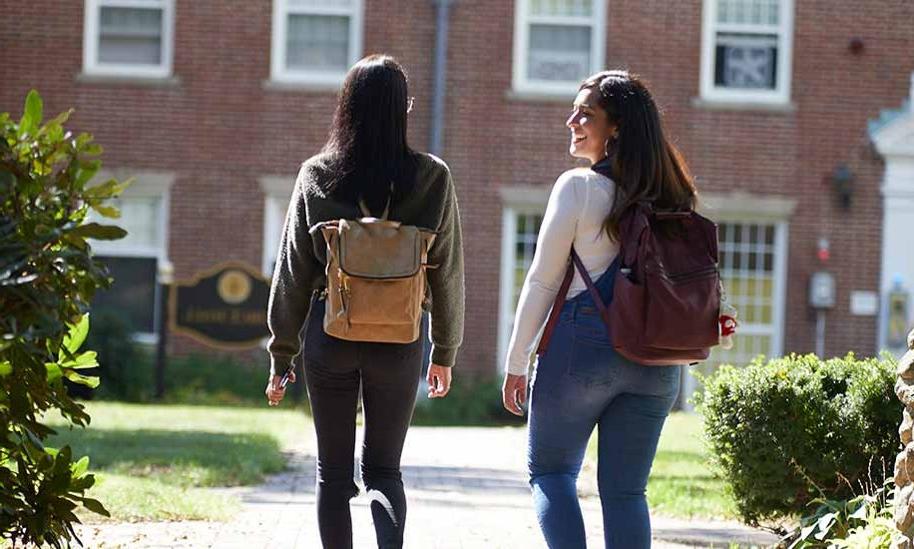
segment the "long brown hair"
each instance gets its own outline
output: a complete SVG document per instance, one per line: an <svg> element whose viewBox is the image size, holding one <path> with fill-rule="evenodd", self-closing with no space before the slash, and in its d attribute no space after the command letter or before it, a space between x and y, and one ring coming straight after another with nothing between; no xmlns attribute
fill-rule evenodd
<svg viewBox="0 0 914 549"><path fill-rule="evenodd" d="M607 144L609 175L616 184L613 205L604 223L607 232L615 241L619 239L619 222L625 211L632 205L639 202L650 202L656 209L675 211L694 209L697 202L697 189L683 157L665 136L658 109L644 81L626 71L614 70L599 72L587 78L578 90L595 89L597 103L607 114L610 122L618 127L618 136Z"/></svg>
<svg viewBox="0 0 914 549"><path fill-rule="evenodd" d="M375 54L362 59L349 70L343 83L328 140L323 149L328 156L333 177L327 182L325 190L331 195L352 202L363 199L372 211L380 214L393 188L394 201L410 192L415 185L416 155L407 143L407 115L409 102L406 73L395 59L387 55Z"/></svg>

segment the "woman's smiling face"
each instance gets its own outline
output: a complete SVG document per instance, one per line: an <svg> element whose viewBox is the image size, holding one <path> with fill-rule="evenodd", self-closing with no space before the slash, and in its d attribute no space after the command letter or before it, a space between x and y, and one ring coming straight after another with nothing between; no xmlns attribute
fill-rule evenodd
<svg viewBox="0 0 914 549"><path fill-rule="evenodd" d="M566 126L571 130L571 140L569 153L576 158L587 158L593 165L606 156L606 143L613 135L616 129L615 125L610 122L604 109L600 107L597 101L599 91L594 88L586 88L579 92L573 104L572 114L566 122Z"/></svg>

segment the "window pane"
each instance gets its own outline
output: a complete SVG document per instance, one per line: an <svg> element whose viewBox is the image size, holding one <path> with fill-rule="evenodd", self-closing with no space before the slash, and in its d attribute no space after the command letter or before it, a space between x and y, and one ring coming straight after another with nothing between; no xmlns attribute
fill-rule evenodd
<svg viewBox="0 0 914 549"><path fill-rule="evenodd" d="M734 339L734 347L728 351L715 346L709 360L700 368L704 371L710 371L719 364L730 363L739 366L745 365L758 354L771 355L773 335L779 327L773 324L775 315L774 307L776 291L773 260L775 251L774 224L720 223L719 228L721 255L720 269L724 288L731 303L737 309L740 326ZM758 253L761 246L768 250L763 254Z"/></svg>
<svg viewBox="0 0 914 549"><path fill-rule="evenodd" d="M590 16L594 14L593 5L593 0L530 0L530 15L537 16Z"/></svg>
<svg viewBox="0 0 914 549"><path fill-rule="evenodd" d="M512 306L516 306L526 275L534 256L539 228L542 221L542 216L538 214L518 214L516 219L515 246L513 262L514 268L514 287L512 291Z"/></svg>
<svg viewBox="0 0 914 549"><path fill-rule="evenodd" d="M778 40L777 35L765 35L726 33L718 33L715 51L715 85L724 87L746 89L768 89L772 90L776 88L776 71Z"/></svg>
<svg viewBox="0 0 914 549"><path fill-rule="evenodd" d="M589 74L591 59L591 28L585 27L534 24L530 26L528 66L528 78L537 80L558 81L580 81Z"/></svg>
<svg viewBox="0 0 914 549"><path fill-rule="evenodd" d="M300 69L346 71L349 63L349 35L350 17L340 16L302 15L290 14L288 21L287 51L286 66L290 69Z"/></svg>
<svg viewBox="0 0 914 549"><path fill-rule="evenodd" d="M114 281L111 288L97 292L92 303L92 310L106 310L115 312L130 322L131 329L138 332L151 333L155 332L155 290L157 266L157 260L153 258L109 257L98 256L101 261L106 264Z"/></svg>
<svg viewBox="0 0 914 549"><path fill-rule="evenodd" d="M779 0L718 0L717 18L719 23L744 24L767 25L779 25Z"/></svg>
<svg viewBox="0 0 914 549"><path fill-rule="evenodd" d="M159 8L140 8L102 7L100 11L100 19L98 57L99 62L108 63L121 63L145 65L159 65L162 61L163 10Z"/></svg>

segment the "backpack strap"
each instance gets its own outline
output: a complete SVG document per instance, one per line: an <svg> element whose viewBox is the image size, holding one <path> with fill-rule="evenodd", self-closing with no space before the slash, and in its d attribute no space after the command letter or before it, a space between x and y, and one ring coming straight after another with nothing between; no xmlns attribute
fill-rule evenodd
<svg viewBox="0 0 914 549"><path fill-rule="evenodd" d="M586 269L573 247L571 251L572 262L577 268L594 302L597 307L605 325L608 331L610 322L609 311L602 299Z"/></svg>
<svg viewBox="0 0 914 549"><path fill-rule="evenodd" d="M557 323L571 283L573 278L574 270L574 265L569 261L565 275L551 310L541 338L536 351L536 355L540 357L544 355L547 349L554 330Z"/></svg>
<svg viewBox="0 0 914 549"><path fill-rule="evenodd" d="M545 354L566 298L576 267L580 273L599 311L602 318L608 329L609 323L609 312L579 256L572 246L571 251L571 261L568 265L564 279L555 300L536 351L537 357Z"/></svg>

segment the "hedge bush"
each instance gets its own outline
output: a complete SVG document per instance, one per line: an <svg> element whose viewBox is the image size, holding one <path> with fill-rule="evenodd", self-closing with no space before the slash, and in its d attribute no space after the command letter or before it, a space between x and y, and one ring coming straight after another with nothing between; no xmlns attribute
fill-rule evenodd
<svg viewBox="0 0 914 549"><path fill-rule="evenodd" d="M76 459L68 445L58 449L44 445L53 430L44 423L44 414L54 409L73 425L85 426L91 420L81 405L73 401L64 388L63 380L94 386L99 381L80 372L97 365L94 351L78 352L89 330L88 305L97 289L111 283L104 268L92 255L88 239L117 239L127 234L119 227L85 222L90 208L105 217L118 217L120 213L106 202L125 187L114 180L88 187L100 167L100 148L87 133L74 136L63 127L70 113L66 112L43 125L43 104L37 92L29 92L22 117L16 123L7 112L0 114L0 311L0 445L0 538L23 544L62 547L76 537L72 524L79 521L74 512L78 506L107 515L102 503L84 496L95 480L87 471L89 458Z"/></svg>
<svg viewBox="0 0 914 549"><path fill-rule="evenodd" d="M695 397L698 410L703 413L710 454L719 472L728 483L742 518L748 525L806 512L808 504L817 498L840 500L851 498L867 484L878 483L890 472L898 446L897 425L901 419L902 405L894 395L895 368L891 358L859 360L849 354L845 357L823 361L814 355L792 356L766 361L761 357L743 369L724 365L715 374L703 378L704 390Z"/></svg>

